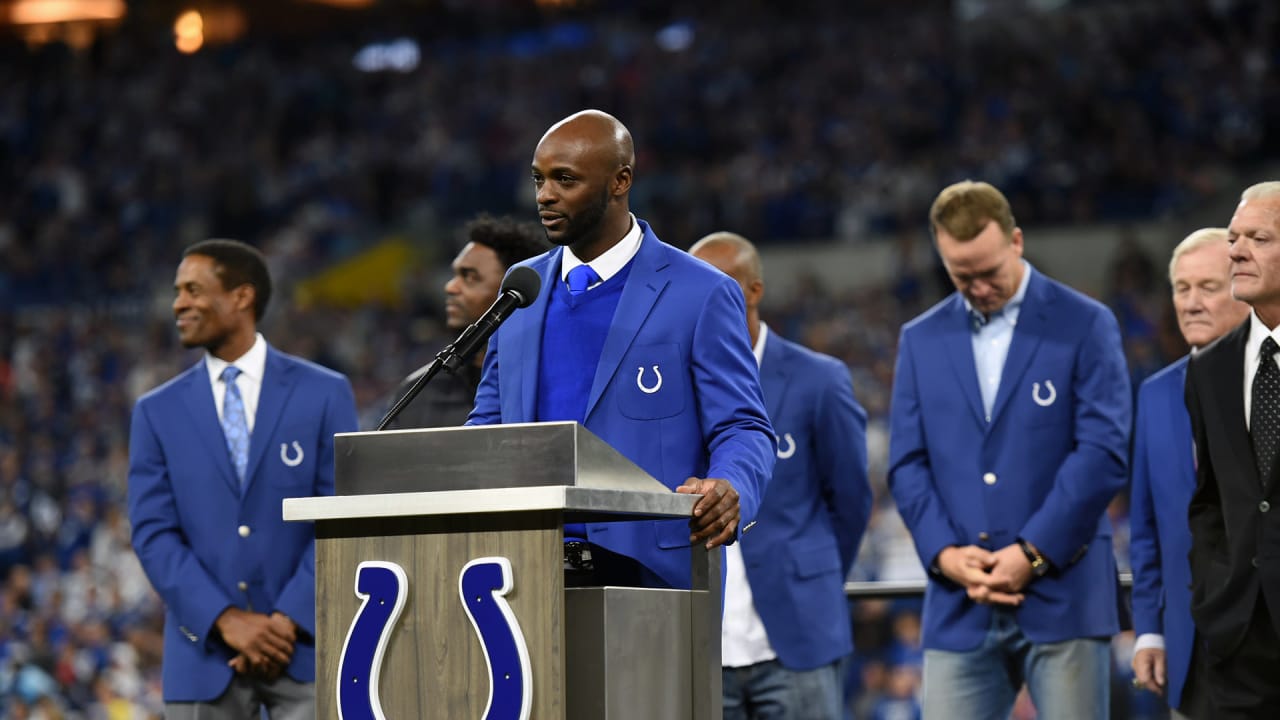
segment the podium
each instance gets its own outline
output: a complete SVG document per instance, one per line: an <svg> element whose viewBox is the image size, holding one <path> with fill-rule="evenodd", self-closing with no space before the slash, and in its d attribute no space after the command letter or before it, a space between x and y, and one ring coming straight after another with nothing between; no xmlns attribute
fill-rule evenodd
<svg viewBox="0 0 1280 720"><path fill-rule="evenodd" d="M316 523L317 716L321 718L400 718L576 720L719 720L722 714L720 656L721 584L720 551L692 545L689 590L619 587L565 588L563 530L565 524L689 518L698 496L675 494L577 423L561 422L336 434L336 496L286 499L283 505L284 520Z"/></svg>

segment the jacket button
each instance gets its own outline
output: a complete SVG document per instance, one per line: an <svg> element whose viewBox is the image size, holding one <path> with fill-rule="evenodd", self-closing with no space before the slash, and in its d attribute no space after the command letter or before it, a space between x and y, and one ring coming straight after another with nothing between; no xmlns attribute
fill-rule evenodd
<svg viewBox="0 0 1280 720"><path fill-rule="evenodd" d="M241 581L237 583L238 589L243 592L247 590L247 582Z"/></svg>
<svg viewBox="0 0 1280 720"><path fill-rule="evenodd" d="M1252 567L1257 568L1261 565L1260 564L1259 561L1257 557L1253 557L1252 559L1251 557L1251 563Z"/></svg>
<svg viewBox="0 0 1280 720"><path fill-rule="evenodd" d="M997 481L997 477L995 473L991 472L988 472L983 475L983 482L988 485L994 485Z"/></svg>
<svg viewBox="0 0 1280 720"><path fill-rule="evenodd" d="M1259 508L1260 512L1265 513L1269 511L1271 506L1267 500L1264 500L1259 503Z"/></svg>
<svg viewBox="0 0 1280 720"><path fill-rule="evenodd" d="M977 535L979 540L984 542L990 540L990 535L986 532L981 532Z"/></svg>
<svg viewBox="0 0 1280 720"><path fill-rule="evenodd" d="M251 533L249 526L245 525L241 525L238 529L238 533L240 537L245 538L249 537Z"/></svg>

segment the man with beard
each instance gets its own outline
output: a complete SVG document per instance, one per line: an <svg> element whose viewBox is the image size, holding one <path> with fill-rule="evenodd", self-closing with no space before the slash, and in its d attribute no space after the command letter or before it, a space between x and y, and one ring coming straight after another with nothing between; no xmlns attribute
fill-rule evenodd
<svg viewBox="0 0 1280 720"><path fill-rule="evenodd" d="M446 328L458 334L478 320L497 298L505 274L512 265L546 251L548 247L540 229L531 223L520 223L511 218L497 218L483 215L467 224L465 232L468 240L451 264L452 277L445 285ZM433 379L403 410L392 425L393 428L426 428L463 425L474 404L475 391L479 383L484 354L478 353L455 373ZM393 400L401 398L428 368L429 363L406 377L394 393Z"/></svg>
<svg viewBox="0 0 1280 720"><path fill-rule="evenodd" d="M533 157L532 174L540 216L549 240L560 247L524 263L540 273L544 283L533 305L513 315L491 339L470 424L576 420L675 492L701 495L690 521L645 521L567 526L566 542L582 544L584 553L569 553L569 557L590 557L591 575L581 583L684 588L691 586L689 544L702 542L709 549L734 541L753 520L776 458L773 432L765 413L754 355L748 338L743 294L735 281L658 239L646 222L634 218L628 205L635 164L632 137L616 117L588 109L554 124L541 139Z"/></svg>
<svg viewBox="0 0 1280 720"><path fill-rule="evenodd" d="M274 720L314 718L315 624L314 533L311 524L283 522L281 510L283 498L334 494L334 433L356 430L356 411L351 386L344 376L271 348L256 329L270 298L271 280L263 256L250 246L231 240L208 240L189 247L176 273L173 309L182 346L205 349L204 357L187 371L139 399L132 414L128 489L132 543L147 576L166 606L162 676L166 718L249 720L266 708Z"/></svg>

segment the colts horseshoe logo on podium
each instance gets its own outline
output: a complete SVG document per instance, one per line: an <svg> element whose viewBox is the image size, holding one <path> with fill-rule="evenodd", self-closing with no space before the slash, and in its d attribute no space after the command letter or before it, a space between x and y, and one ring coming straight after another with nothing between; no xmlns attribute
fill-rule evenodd
<svg viewBox="0 0 1280 720"><path fill-rule="evenodd" d="M532 676L527 646L518 622L505 597L513 587L513 576L509 560L502 557L486 557L471 561L460 572L458 585L461 602L477 634L489 672L489 696L481 720L529 720L532 706ZM408 579L400 565L379 561L366 561L359 564L356 575L356 595L363 600L348 632L338 669L337 696L340 720L386 720L380 701L378 679L387 642L407 597Z"/></svg>

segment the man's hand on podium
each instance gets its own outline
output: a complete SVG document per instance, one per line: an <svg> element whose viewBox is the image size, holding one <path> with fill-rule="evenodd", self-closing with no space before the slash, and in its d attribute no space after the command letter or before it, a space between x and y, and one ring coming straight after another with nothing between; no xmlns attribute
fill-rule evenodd
<svg viewBox="0 0 1280 720"><path fill-rule="evenodd" d="M734 539L740 516L739 497L737 490L726 480L714 478L703 479L691 477L676 489L677 493L703 495L695 505L690 523L691 535L690 539L691 543L706 541L706 548L711 549L729 542Z"/></svg>

